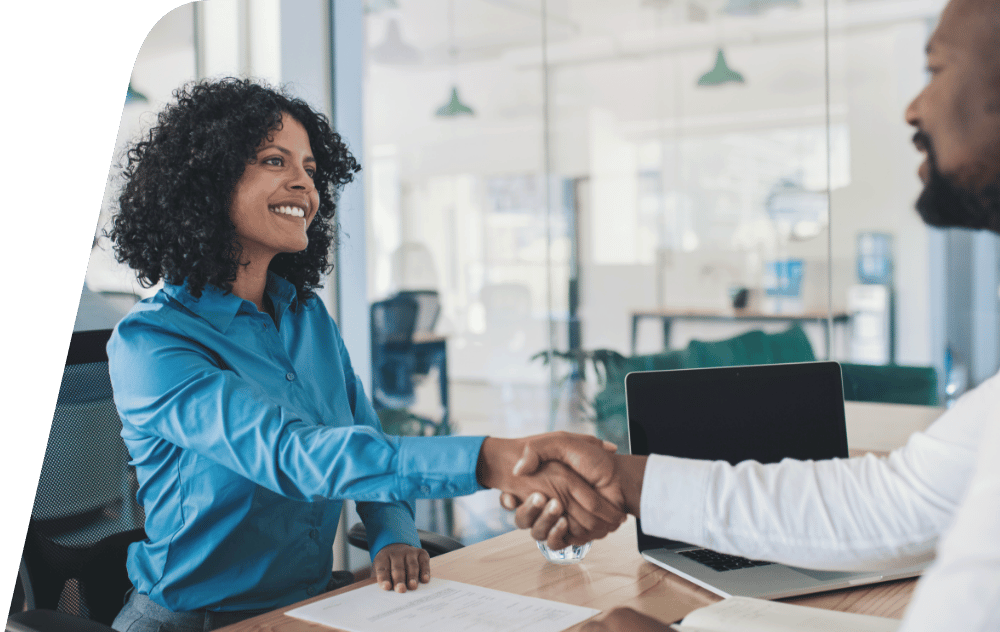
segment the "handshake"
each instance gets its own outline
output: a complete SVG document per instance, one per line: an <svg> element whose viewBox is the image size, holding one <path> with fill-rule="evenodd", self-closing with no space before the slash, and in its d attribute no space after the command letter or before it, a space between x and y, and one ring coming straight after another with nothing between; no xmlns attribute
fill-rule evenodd
<svg viewBox="0 0 1000 632"><path fill-rule="evenodd" d="M515 522L519 528L530 529L534 539L546 542L550 548L558 549L602 538L622 524L628 514L639 515L639 505L646 458L615 454L616 446L593 437L563 432L555 432L521 439L486 438L482 446L477 467L477 479L483 486L502 490L501 503L505 508L516 511Z"/></svg>

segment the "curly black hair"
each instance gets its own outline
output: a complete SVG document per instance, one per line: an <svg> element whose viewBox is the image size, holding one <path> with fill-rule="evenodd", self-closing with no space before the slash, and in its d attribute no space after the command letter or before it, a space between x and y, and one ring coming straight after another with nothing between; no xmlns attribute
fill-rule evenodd
<svg viewBox="0 0 1000 632"><path fill-rule="evenodd" d="M113 242L117 259L137 271L140 283L147 287L162 279L177 285L187 280L191 293L198 298L207 283L231 293L242 253L229 212L232 194L248 163L256 158L256 150L271 132L278 130L284 112L304 126L318 167L313 181L319 194L319 209L307 231L308 247L302 252L277 254L268 268L293 284L303 299L312 297L322 275L331 269L330 250L336 235L335 213L337 189L350 182L361 168L327 118L302 101L256 81L227 78L186 84L174 92L175 101L159 113L155 126L128 148L122 174L125 180L108 236Z"/></svg>

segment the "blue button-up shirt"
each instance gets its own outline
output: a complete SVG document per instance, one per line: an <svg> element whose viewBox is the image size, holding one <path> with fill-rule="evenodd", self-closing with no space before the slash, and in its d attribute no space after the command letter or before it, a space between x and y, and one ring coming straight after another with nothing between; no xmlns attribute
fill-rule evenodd
<svg viewBox="0 0 1000 632"><path fill-rule="evenodd" d="M386 544L398 542L419 546L413 519L412 499L460 496L480 490L475 471L483 437L402 438L384 435L352 365L337 327L318 298L300 301L292 284L270 273L266 290L274 305L275 321L244 299L209 286L197 300L183 286L168 285L154 297L141 302L120 322L108 344L109 368L124 439L139 477L138 501L145 507L147 540L129 547L128 572L137 590L174 612L206 608L221 611L281 607L324 590L333 563L332 547L343 499L354 499L368 530L372 557Z"/></svg>

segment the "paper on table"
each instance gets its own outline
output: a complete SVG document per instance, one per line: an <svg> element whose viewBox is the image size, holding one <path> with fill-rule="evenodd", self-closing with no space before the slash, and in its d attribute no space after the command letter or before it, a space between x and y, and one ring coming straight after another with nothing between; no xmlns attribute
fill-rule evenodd
<svg viewBox="0 0 1000 632"><path fill-rule="evenodd" d="M469 631L476 632L496 632L507 630L530 632L558 632L600 613L599 610L513 594L454 581L432 578L428 584L421 584L418 590L401 594L384 590L374 584L290 610L286 614L296 618L353 632L411 632L423 630L438 632Z"/></svg>

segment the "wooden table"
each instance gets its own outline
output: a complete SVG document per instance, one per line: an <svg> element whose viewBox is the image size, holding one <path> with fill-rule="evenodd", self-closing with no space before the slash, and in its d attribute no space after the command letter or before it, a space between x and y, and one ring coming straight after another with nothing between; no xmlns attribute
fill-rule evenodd
<svg viewBox="0 0 1000 632"><path fill-rule="evenodd" d="M636 549L635 522L632 518L608 538L596 542L584 561L576 565L562 566L546 563L526 531L516 531L431 559L433 576L514 593L559 601L608 611L619 606L629 606L665 622L677 621L691 611L719 600L717 596L642 559ZM901 618L917 580L909 579L789 599L784 601L828 609ZM374 583L369 580L224 628L228 632L317 632L331 629L283 615L285 610Z"/></svg>
<svg viewBox="0 0 1000 632"><path fill-rule="evenodd" d="M655 319L661 322L663 334L663 350L669 349L672 324L676 321L725 322L775 322L794 323L815 322L823 325L826 335L825 340L830 340L832 333L829 329L829 314L825 311L811 311L799 313L785 313L781 314L765 313L749 309L707 310L675 308L665 308L661 309L652 309L634 310L631 315L631 354L636 356L638 331L640 321L646 319ZM834 324L849 324L850 315L843 312L834 312L831 317Z"/></svg>

